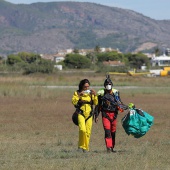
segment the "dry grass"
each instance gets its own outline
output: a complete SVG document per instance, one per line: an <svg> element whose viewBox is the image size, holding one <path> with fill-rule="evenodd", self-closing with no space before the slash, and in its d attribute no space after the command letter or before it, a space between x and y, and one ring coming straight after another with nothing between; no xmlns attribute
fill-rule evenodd
<svg viewBox="0 0 170 170"><path fill-rule="evenodd" d="M8 84L8 86L10 82L12 84L27 85L73 85L77 86L81 79L86 78L88 78L93 86L103 86L103 83L105 79L105 74L101 74L90 72L83 72L79 71L81 72L60 72L57 74L43 75L45 74L38 74L27 76L19 75L21 76L15 75L9 75L0 77L1 85L4 84ZM144 86L153 87L151 86L158 87L160 86L165 87L169 87L170 77L146 77L140 76L138 77L124 76L110 75L113 82L115 86Z"/></svg>
<svg viewBox="0 0 170 170"><path fill-rule="evenodd" d="M0 160L0 169L5 170L29 170L31 169L42 170L101 170L105 169L108 170L112 169L117 170L169 170L170 161L169 160L170 154L169 150L170 146L170 140L169 136L170 126L169 122L170 118L169 114L170 88L166 87L164 90L157 88L149 88L146 90L145 88L135 89L120 89L122 99L125 103L134 102L136 106L142 108L155 117L155 122L148 133L140 139L136 139L131 136L126 135L121 125L121 119L125 113L118 114L118 122L116 144L117 153L113 154L107 154L105 150L104 133L100 118L98 125L93 123L93 127L89 153L77 153L78 129L71 121L71 116L74 110L74 108L71 103L71 99L74 89L60 89L36 88L30 88L24 84L32 82L40 83L31 78L27 83L23 77L21 83L17 83L18 79L14 80L9 79L10 83L6 79L0 86ZM44 78L35 78L42 81L40 82L46 81L46 77ZM3 95L5 90L8 92L7 95ZM13 85L11 85L11 81L13 81Z"/></svg>

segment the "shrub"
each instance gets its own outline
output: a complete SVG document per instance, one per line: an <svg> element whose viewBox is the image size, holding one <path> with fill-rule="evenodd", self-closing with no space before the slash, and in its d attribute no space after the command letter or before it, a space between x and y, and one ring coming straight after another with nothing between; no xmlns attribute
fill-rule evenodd
<svg viewBox="0 0 170 170"><path fill-rule="evenodd" d="M79 69L86 68L90 68L91 64L90 58L89 60L87 57L86 57L79 54L70 54L66 55L66 57L64 61L65 65L69 68L75 68Z"/></svg>
<svg viewBox="0 0 170 170"><path fill-rule="evenodd" d="M46 73L51 73L53 72L54 64L50 61L42 59L40 60L30 64L25 65L24 72L24 74L29 74L37 72Z"/></svg>

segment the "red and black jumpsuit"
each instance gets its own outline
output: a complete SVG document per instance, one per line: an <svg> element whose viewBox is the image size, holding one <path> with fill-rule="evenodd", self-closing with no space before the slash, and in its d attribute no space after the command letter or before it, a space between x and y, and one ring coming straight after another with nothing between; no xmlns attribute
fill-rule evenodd
<svg viewBox="0 0 170 170"><path fill-rule="evenodd" d="M99 101L98 108L98 115L94 115L97 116L98 116L101 110L102 116L102 120L103 126L105 133L105 138L106 148L112 151L115 146L115 142L116 128L117 122L118 106L118 102L121 103L119 96L119 92L115 89L112 88L112 89L109 94L108 90L102 89L97 92L98 96L98 103Z"/></svg>

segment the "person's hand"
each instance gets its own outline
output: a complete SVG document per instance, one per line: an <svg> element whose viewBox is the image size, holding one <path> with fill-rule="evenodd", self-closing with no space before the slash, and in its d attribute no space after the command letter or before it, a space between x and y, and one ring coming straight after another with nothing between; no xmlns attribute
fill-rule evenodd
<svg viewBox="0 0 170 170"><path fill-rule="evenodd" d="M95 90L91 89L91 94L96 95L96 94Z"/></svg>
<svg viewBox="0 0 170 170"><path fill-rule="evenodd" d="M84 92L83 91L79 93L79 96L83 96Z"/></svg>

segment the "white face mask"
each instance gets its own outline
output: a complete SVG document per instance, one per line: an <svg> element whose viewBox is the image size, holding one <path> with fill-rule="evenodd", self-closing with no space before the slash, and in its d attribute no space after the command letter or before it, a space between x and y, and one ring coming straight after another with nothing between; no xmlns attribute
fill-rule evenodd
<svg viewBox="0 0 170 170"><path fill-rule="evenodd" d="M112 85L106 85L106 89L109 90L113 89L112 88Z"/></svg>

